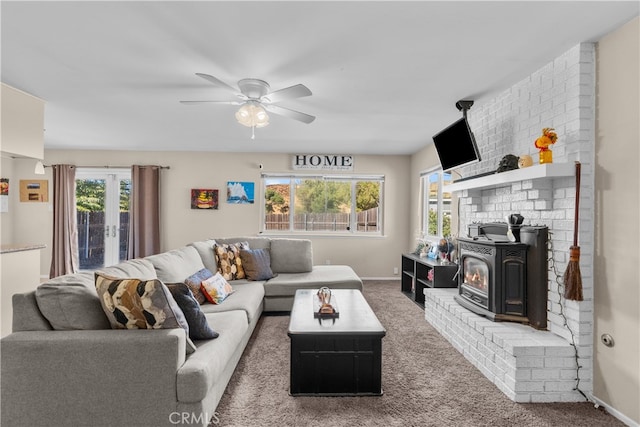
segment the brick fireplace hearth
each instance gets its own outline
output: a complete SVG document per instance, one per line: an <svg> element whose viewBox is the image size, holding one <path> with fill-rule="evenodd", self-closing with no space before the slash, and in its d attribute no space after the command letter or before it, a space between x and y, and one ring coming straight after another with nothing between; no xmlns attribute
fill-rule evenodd
<svg viewBox="0 0 640 427"><path fill-rule="evenodd" d="M479 102L467 113L470 126L475 135L483 161L460 170L461 177L468 177L495 170L501 158L507 154L538 156L533 143L544 127L554 127L559 137L558 142L552 147L554 166L572 168L575 161L580 161L582 168L579 234L584 302L565 301L556 273L562 275L566 269L573 231L575 179L571 172L539 178L525 178L506 182L497 177L496 184L472 188L445 190L454 191L459 203L458 229L464 237L469 225L475 222L503 222L506 215L518 213L525 217L525 225L548 226L554 251L552 265L557 269L548 273L547 330L537 330L527 325L491 321L464 308L453 299L457 289L425 289L425 318L459 351L512 400L520 402L559 402L582 401L592 393L593 321L593 212L594 208L593 171L595 152L595 46L588 42L575 47L492 99Z"/></svg>

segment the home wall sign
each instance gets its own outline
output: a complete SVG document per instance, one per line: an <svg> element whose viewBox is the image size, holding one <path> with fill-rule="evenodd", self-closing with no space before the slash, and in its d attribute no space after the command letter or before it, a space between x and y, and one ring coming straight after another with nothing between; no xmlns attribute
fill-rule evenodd
<svg viewBox="0 0 640 427"><path fill-rule="evenodd" d="M313 154L296 154L292 156L292 170L328 170L349 171L353 171L354 165L354 157L351 155L341 155L331 154L327 155Z"/></svg>
<svg viewBox="0 0 640 427"><path fill-rule="evenodd" d="M48 180L20 180L20 202L48 202Z"/></svg>

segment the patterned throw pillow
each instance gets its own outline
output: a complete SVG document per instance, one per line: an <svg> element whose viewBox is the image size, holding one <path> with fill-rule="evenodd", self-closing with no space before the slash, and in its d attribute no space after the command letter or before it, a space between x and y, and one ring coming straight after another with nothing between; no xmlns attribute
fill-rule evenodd
<svg viewBox="0 0 640 427"><path fill-rule="evenodd" d="M245 273L248 280L257 281L272 279L274 276L270 266L270 256L269 249L240 249L240 255Z"/></svg>
<svg viewBox="0 0 640 427"><path fill-rule="evenodd" d="M214 304L219 304L223 302L226 298L234 292L231 286L224 278L220 273L216 273L214 276L202 282L202 290L204 294L208 301Z"/></svg>
<svg viewBox="0 0 640 427"><path fill-rule="evenodd" d="M219 274L220 272L226 281L227 280L245 279L245 274L239 252L241 248L248 249L248 244L244 243L238 243L234 244L214 244L214 252Z"/></svg>
<svg viewBox="0 0 640 427"><path fill-rule="evenodd" d="M195 273L184 280L184 283L188 286L196 300L197 300L199 304L204 304L206 301L204 294L201 291L201 282L215 275L211 271L206 268L204 268Z"/></svg>
<svg viewBox="0 0 640 427"><path fill-rule="evenodd" d="M96 272L95 277L96 288L102 307L110 322L112 329L167 329L182 328L189 334L189 327L184 315L166 286L159 279L144 280L129 278L117 278L104 275ZM187 336L187 354L194 352L196 348L192 341Z"/></svg>
<svg viewBox="0 0 640 427"><path fill-rule="evenodd" d="M184 314L189 327L189 337L194 340L213 339L219 337L218 333L211 329L204 314L201 309L199 303L194 296L189 286L183 283L177 283L173 284L167 284L167 287L170 291L176 302Z"/></svg>

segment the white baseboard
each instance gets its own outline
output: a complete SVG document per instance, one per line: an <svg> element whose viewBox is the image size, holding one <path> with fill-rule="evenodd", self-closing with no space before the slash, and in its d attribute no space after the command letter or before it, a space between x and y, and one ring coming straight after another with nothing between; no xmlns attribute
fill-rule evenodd
<svg viewBox="0 0 640 427"><path fill-rule="evenodd" d="M595 402L596 406L601 406L605 408L607 412L624 423L630 427L640 427L640 424L623 414L619 411L613 408L609 405L591 394L590 399Z"/></svg>
<svg viewBox="0 0 640 427"><path fill-rule="evenodd" d="M389 277L361 277L362 280L374 280L393 281L398 281L400 280L400 276L393 276Z"/></svg>

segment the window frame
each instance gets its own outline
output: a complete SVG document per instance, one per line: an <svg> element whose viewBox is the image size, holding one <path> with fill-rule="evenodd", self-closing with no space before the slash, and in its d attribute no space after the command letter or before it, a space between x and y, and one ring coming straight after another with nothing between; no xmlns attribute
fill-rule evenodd
<svg viewBox="0 0 640 427"><path fill-rule="evenodd" d="M384 237L384 192L385 176L381 174L371 175L346 175L326 174L268 173L261 173L260 198L260 221L259 230L262 235L328 236L371 237ZM290 206L289 226L288 230L267 230L265 221L266 213L265 203L266 183L267 179L289 179L289 199L292 206L295 202L295 180L305 180L312 179L334 181L345 181L351 183L351 211L349 217L349 230L332 231L328 230L295 230L294 225L294 209ZM358 231L356 205L357 207L357 197L356 190L357 182L375 181L380 183L380 190L378 208L378 231Z"/></svg>
<svg viewBox="0 0 640 427"><path fill-rule="evenodd" d="M445 237L443 229L444 227L444 194L443 187L445 182L444 175L447 174L450 181L452 173L443 170L441 167L434 167L420 172L420 180L419 184L420 192L420 225L419 238L425 240L436 240ZM436 206L437 217L436 234L429 234L429 209L430 201L429 197L430 185L430 177L436 174L438 175L437 180L438 188ZM452 216L453 197L450 198L450 208L447 212Z"/></svg>

